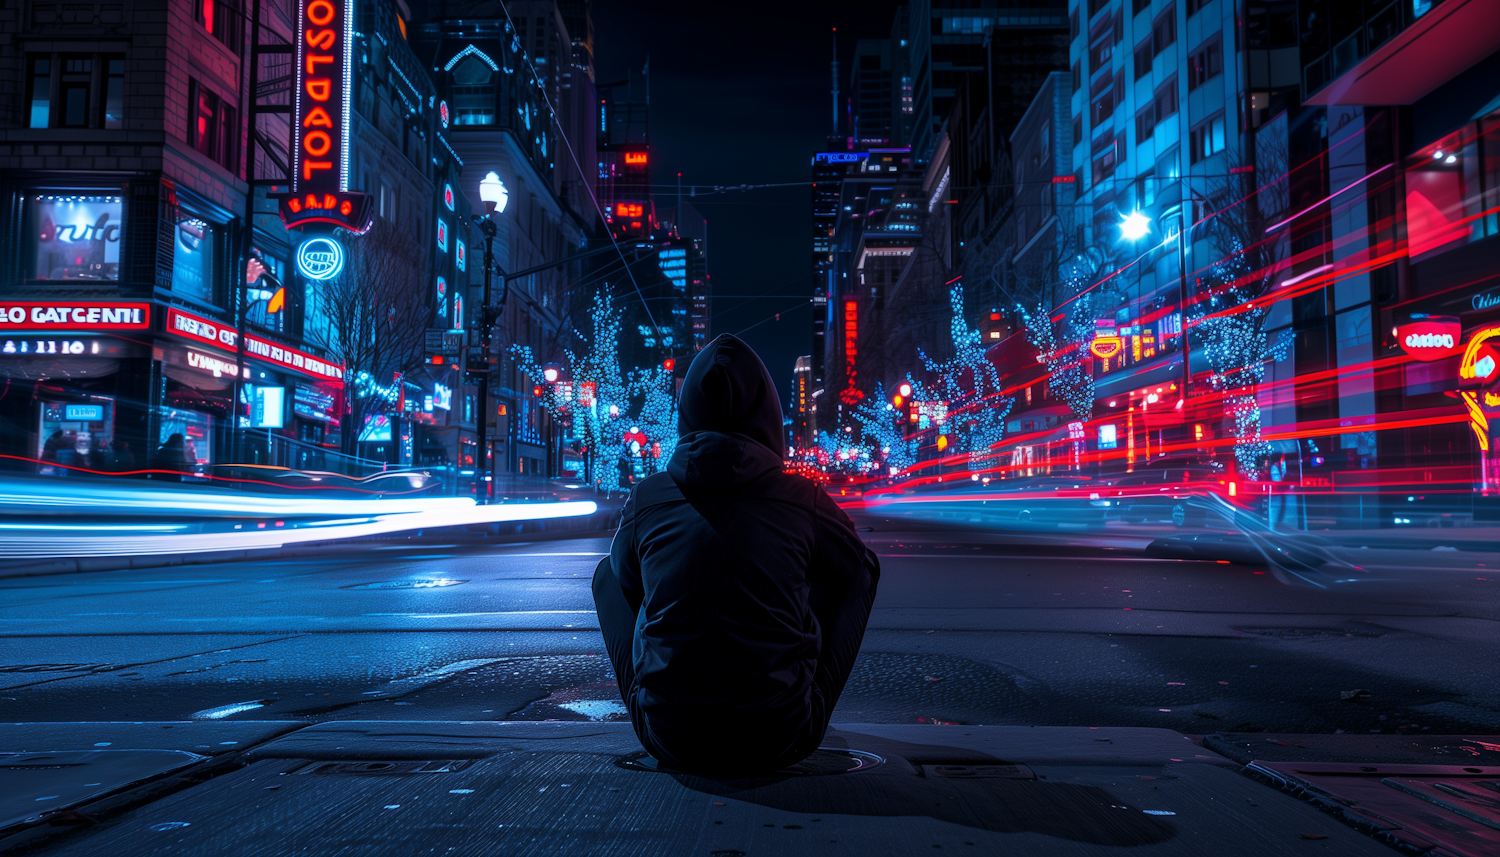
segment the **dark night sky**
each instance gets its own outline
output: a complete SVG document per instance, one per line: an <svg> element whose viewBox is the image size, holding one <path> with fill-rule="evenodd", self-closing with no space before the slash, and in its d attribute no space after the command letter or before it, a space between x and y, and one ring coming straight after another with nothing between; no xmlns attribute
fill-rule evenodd
<svg viewBox="0 0 1500 857"><path fill-rule="evenodd" d="M823 148L830 126L830 28L838 26L841 90L847 90L848 63L856 37L888 37L897 2L814 2L802 4L723 4L673 0L649 3L597 0L593 5L597 80L610 83L633 75L638 82L649 54L653 182L673 185L680 170L684 184L730 185L810 181L812 153ZM810 187L805 186L731 193L690 200L709 221L709 269L714 291L712 333L740 333L765 360L786 404L795 358L811 350ZM657 188L657 208L674 206L674 190Z"/></svg>

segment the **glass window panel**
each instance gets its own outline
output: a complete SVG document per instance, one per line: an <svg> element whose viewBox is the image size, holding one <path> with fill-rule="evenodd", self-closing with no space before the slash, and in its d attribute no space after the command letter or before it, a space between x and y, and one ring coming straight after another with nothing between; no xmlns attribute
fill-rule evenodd
<svg viewBox="0 0 1500 857"><path fill-rule="evenodd" d="M200 219L184 216L178 222L174 231L174 245L172 290L176 293L206 302L213 303L213 280L215 249L216 227Z"/></svg>
<svg viewBox="0 0 1500 857"><path fill-rule="evenodd" d="M107 76L105 82L103 128L123 128L124 59L109 59L106 66Z"/></svg>
<svg viewBox="0 0 1500 857"><path fill-rule="evenodd" d="M121 238L122 198L117 196L102 196L35 194L28 198L27 239L34 242L34 259L33 278L40 280L73 280L112 281L118 279L118 267Z"/></svg>
<svg viewBox="0 0 1500 857"><path fill-rule="evenodd" d="M31 105L29 127L34 128L47 128L50 122L51 72L51 59L35 58L32 63Z"/></svg>

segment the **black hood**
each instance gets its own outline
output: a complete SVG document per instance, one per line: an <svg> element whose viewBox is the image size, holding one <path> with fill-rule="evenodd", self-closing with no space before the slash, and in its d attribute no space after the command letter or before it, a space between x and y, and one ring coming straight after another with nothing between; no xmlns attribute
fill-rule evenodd
<svg viewBox="0 0 1500 857"><path fill-rule="evenodd" d="M782 414L774 383L760 358L745 342L730 334L724 334L717 337L695 356L688 370L680 395L678 423L679 436L701 431L743 435L763 445L781 457L784 453Z"/></svg>
<svg viewBox="0 0 1500 857"><path fill-rule="evenodd" d="M740 339L728 334L718 337L695 356L684 381L679 402L678 430L681 437L667 468L675 483L685 490L724 490L781 470L783 452L782 421L779 400L768 372L754 351Z"/></svg>

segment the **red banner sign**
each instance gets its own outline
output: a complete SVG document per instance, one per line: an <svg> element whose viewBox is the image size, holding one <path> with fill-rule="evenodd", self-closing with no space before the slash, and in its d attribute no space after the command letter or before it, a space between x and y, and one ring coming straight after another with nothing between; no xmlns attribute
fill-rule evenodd
<svg viewBox="0 0 1500 857"><path fill-rule="evenodd" d="M1416 319L1396 329L1396 336L1402 349L1417 360L1432 361L1458 354L1462 351L1461 325L1458 319L1450 317L1428 316Z"/></svg>
<svg viewBox="0 0 1500 857"><path fill-rule="evenodd" d="M251 334L246 334L244 348L246 355L277 366L293 370L321 380L342 381L345 367L299 350L265 340ZM168 310L167 332L195 341L227 350L235 350L238 339L237 331L227 325L173 308Z"/></svg>
<svg viewBox="0 0 1500 857"><path fill-rule="evenodd" d="M77 301L73 302L0 302L0 330L123 330L150 329L150 303Z"/></svg>
<svg viewBox="0 0 1500 857"><path fill-rule="evenodd" d="M323 222L362 233L370 224L369 200L365 194L348 190L353 53L353 20L346 0L299 0L299 20L292 130L292 160L291 193L276 195L283 221L289 229Z"/></svg>

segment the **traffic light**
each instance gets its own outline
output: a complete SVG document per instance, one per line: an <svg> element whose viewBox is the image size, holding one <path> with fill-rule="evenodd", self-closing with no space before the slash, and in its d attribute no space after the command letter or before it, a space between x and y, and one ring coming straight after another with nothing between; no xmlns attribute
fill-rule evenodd
<svg viewBox="0 0 1500 857"><path fill-rule="evenodd" d="M663 368L668 372L673 372L675 369L675 358L666 358L663 362Z"/></svg>

